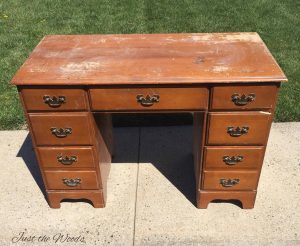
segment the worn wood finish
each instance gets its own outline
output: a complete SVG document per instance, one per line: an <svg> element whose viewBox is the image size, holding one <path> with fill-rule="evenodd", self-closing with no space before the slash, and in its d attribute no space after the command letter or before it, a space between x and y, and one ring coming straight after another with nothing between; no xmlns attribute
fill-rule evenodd
<svg viewBox="0 0 300 246"><path fill-rule="evenodd" d="M187 34L138 34L116 35L50 35L45 37L34 50L26 62L17 73L12 82L17 85L34 84L70 85L95 84L107 85L116 84L120 85L137 84L167 84L237 82L250 82L265 81L269 82L280 81L285 81L286 77L257 33L214 33L196 34L191 33Z"/></svg>
<svg viewBox="0 0 300 246"><path fill-rule="evenodd" d="M246 171L230 171L232 172L224 171L204 171L203 190L256 190L258 180L259 176L259 171L248 170ZM220 179L239 179L239 183L230 187L225 187L220 184Z"/></svg>
<svg viewBox="0 0 300 246"><path fill-rule="evenodd" d="M227 112L209 113L209 126L208 133L207 144L212 145L265 145L267 141L269 124L271 123L271 113L265 112ZM228 132L228 127L240 128L245 127L249 127L248 133L244 134L240 136L236 137L231 136Z"/></svg>
<svg viewBox="0 0 300 246"><path fill-rule="evenodd" d="M240 147L242 146L232 147L221 146L216 147L211 146L205 147L203 164L206 170L209 169L222 169L226 170L247 169L259 169L262 164L264 153L264 147L262 146ZM236 162L232 161L226 162L226 157L237 160L238 156L242 158L241 160Z"/></svg>
<svg viewBox="0 0 300 246"><path fill-rule="evenodd" d="M85 168L94 168L96 163L98 165L94 156L94 152L93 147L69 147L66 146L62 147L37 147L37 151L40 157L40 162L44 168L66 168L70 169ZM71 159L71 157L75 157L77 159L73 162L67 161ZM59 157L63 157L62 161Z"/></svg>
<svg viewBox="0 0 300 246"><path fill-rule="evenodd" d="M218 110L222 109L227 110L243 110L247 109L251 110L256 109L265 109L274 108L276 101L277 91L278 89L278 85L258 85L236 86L226 86L217 86L212 89L212 93L211 104L210 108L213 110ZM254 101L250 101L244 105L235 104L231 97L235 94L248 96L254 93L255 97Z"/></svg>
<svg viewBox="0 0 300 246"><path fill-rule="evenodd" d="M47 170L45 171L47 186L47 188L51 190L63 190L76 189L74 190L83 189L98 189L99 187L99 181L97 180L97 176L95 171L57 171ZM63 179L75 179L77 178L81 180L79 184L73 187L68 185L64 184Z"/></svg>
<svg viewBox="0 0 300 246"><path fill-rule="evenodd" d="M33 128L33 134L35 138L37 145L92 145L92 132L90 123L89 114L81 112L79 113L36 113L30 113L29 118ZM66 137L58 137L51 132L52 127L65 129L70 128L72 129L72 133L67 135Z"/></svg>
<svg viewBox="0 0 300 246"><path fill-rule="evenodd" d="M256 190L275 106L277 92L281 82L288 80L257 33L216 33L214 34L143 34L121 35L54 35L46 36L33 51L29 58L16 74L11 82L17 86L33 141L33 145L45 185L50 207L58 208L63 199L88 199L97 207L105 207L107 192L107 182L113 150L111 112L164 112L181 111L194 112L194 145L193 150L198 208L206 208L210 201L218 199L228 200L232 199L241 201L244 208L252 208L255 202ZM238 128L247 127L248 131L240 136L229 136L227 127ZM78 159L69 166L63 165L56 159L59 154L65 157L68 165L68 157L76 155ZM243 155L242 161L229 166L224 163L224 156L233 157ZM236 179L240 180L238 184L226 188L220 184L220 179ZM72 132L64 136L64 130L71 127ZM55 126L60 134L56 135L51 130ZM76 182L75 178L81 179L80 184L73 186ZM67 183L72 186L66 186L62 179L69 179ZM45 104L44 95L50 96ZM55 100L60 96L59 103Z"/></svg>
<svg viewBox="0 0 300 246"><path fill-rule="evenodd" d="M131 87L129 88L94 88L90 89L90 93L92 105L91 104L92 110L109 111L137 110L137 111L160 110L199 110L208 108L208 89L201 87L174 88L170 87L167 88L157 87L137 88ZM160 101L155 102L151 105L144 105L136 99L138 95L143 95L146 99L147 95L151 97L158 96Z"/></svg>
<svg viewBox="0 0 300 246"><path fill-rule="evenodd" d="M256 195L256 191L207 191L199 190L197 193L197 207L199 208L206 209L208 205L211 201L218 200L228 201L233 200L237 200L241 202L243 207L243 209L251 209L254 207Z"/></svg>
<svg viewBox="0 0 300 246"><path fill-rule="evenodd" d="M83 111L87 110L88 106L87 96L85 90L81 89L73 88L43 88L40 87L36 88L25 87L22 91L22 93L26 107L28 111L65 111L69 110L74 111ZM54 96L57 98L61 96L65 96L65 102L52 106L44 102L44 96L49 96L52 100Z"/></svg>

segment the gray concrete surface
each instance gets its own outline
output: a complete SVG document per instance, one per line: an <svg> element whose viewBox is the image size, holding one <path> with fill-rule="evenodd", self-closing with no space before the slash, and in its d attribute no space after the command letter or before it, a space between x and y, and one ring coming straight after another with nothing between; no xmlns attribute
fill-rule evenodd
<svg viewBox="0 0 300 246"><path fill-rule="evenodd" d="M0 207L0 219L1 223L0 238L0 245L146 245L288 245L300 245L300 219L299 215L300 181L299 173L300 165L300 123L275 123L272 127L259 187L255 208L251 210L242 210L237 205L229 203L211 203L205 211L196 208L193 188L191 143L192 128L188 126L174 127L162 127L120 128L115 129L116 156L112 165L108 186L108 200L107 207L103 209L94 209L90 204L82 202L63 202L60 210L54 210L49 208L44 198L42 184L32 149L30 138L27 131L0 131ZM60 235L74 237L78 237L78 242L54 242ZM31 240L30 236L41 236L50 237L48 242L37 242L36 238ZM14 243L23 232L29 241Z"/></svg>

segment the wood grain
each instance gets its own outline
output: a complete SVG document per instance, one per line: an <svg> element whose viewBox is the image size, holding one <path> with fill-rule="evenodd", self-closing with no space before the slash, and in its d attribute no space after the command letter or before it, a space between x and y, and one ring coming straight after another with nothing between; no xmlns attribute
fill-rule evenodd
<svg viewBox="0 0 300 246"><path fill-rule="evenodd" d="M184 34L141 34L113 35L53 35L45 36L12 80L12 84L21 85L50 85L72 85L95 84L107 85L118 84L172 84L183 83L260 82L286 81L286 77L257 33L186 33Z"/></svg>

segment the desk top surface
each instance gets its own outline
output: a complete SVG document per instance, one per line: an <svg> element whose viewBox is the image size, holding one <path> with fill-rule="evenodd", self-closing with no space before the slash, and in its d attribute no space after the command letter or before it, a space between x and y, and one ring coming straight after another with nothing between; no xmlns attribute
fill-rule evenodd
<svg viewBox="0 0 300 246"><path fill-rule="evenodd" d="M286 77L257 33L207 33L203 34L187 33L185 34L134 34L102 35L50 35L43 38L12 80L12 84L21 85L110 85L171 84L190 84L213 83L242 82L260 82L287 81Z"/></svg>

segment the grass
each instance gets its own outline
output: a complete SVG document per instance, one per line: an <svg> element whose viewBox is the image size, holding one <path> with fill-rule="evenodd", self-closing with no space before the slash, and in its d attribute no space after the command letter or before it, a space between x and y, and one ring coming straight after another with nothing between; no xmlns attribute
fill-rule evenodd
<svg viewBox="0 0 300 246"><path fill-rule="evenodd" d="M254 0L250 1L242 0L155 0L126 0L60 0L0 0L0 104L1 108L0 115L0 129L18 129L24 125L24 117L15 87L11 86L9 82L17 70L22 64L36 45L45 34L53 34L136 33L199 32L226 32L255 31L259 33L286 74L290 81L282 86L276 112L275 121L300 121L300 71L299 67L300 61L300 2L293 0Z"/></svg>

